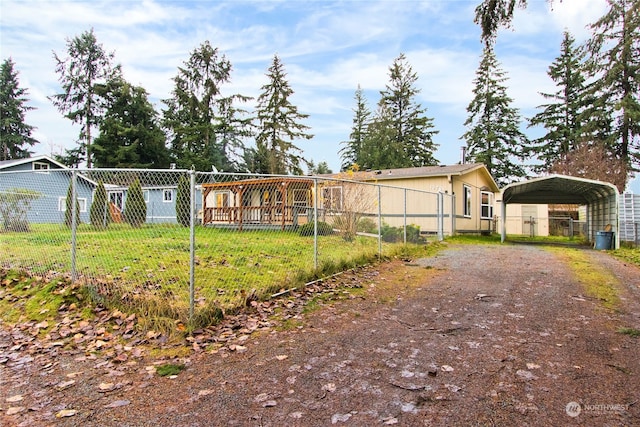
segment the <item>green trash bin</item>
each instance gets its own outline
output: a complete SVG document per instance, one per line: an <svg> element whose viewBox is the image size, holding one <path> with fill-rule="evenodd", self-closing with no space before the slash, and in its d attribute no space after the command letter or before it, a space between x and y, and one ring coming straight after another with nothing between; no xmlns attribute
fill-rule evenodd
<svg viewBox="0 0 640 427"><path fill-rule="evenodd" d="M612 247L613 236L613 232L602 231L596 232L595 250L610 250Z"/></svg>

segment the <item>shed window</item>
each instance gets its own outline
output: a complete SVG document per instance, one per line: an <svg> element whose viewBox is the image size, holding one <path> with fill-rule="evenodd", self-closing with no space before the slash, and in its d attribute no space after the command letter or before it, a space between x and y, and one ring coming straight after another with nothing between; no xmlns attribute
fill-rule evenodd
<svg viewBox="0 0 640 427"><path fill-rule="evenodd" d="M150 197L150 191L148 190L143 190L143 196L145 203L149 203Z"/></svg>
<svg viewBox="0 0 640 427"><path fill-rule="evenodd" d="M51 166L47 163L41 162L33 162L32 165L32 169L37 172L44 173L49 173L49 166Z"/></svg>
<svg viewBox="0 0 640 427"><path fill-rule="evenodd" d="M163 192L163 202L169 203L173 201L173 190L171 189L164 189Z"/></svg>
<svg viewBox="0 0 640 427"><path fill-rule="evenodd" d="M493 205L492 201L493 195L491 192L481 191L481 219L493 219Z"/></svg>
<svg viewBox="0 0 640 427"><path fill-rule="evenodd" d="M470 186L464 184L463 189L463 208L464 212L463 213L464 217L471 217L472 207L472 190Z"/></svg>
<svg viewBox="0 0 640 427"><path fill-rule="evenodd" d="M58 200L58 211L62 212L66 211L66 197L59 197ZM87 210L87 199L85 198L77 198L78 203L80 208L80 212L86 212Z"/></svg>
<svg viewBox="0 0 640 427"><path fill-rule="evenodd" d="M331 210L342 210L342 187L338 186L332 186L323 188L323 205L324 209Z"/></svg>

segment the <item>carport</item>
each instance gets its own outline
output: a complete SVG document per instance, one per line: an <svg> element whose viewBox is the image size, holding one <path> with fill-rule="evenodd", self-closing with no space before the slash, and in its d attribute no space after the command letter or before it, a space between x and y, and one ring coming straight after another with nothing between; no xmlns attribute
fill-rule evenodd
<svg viewBox="0 0 640 427"><path fill-rule="evenodd" d="M613 244L616 250L619 246L618 223L618 190L613 184L598 181L562 175L551 175L522 182L512 183L505 187L502 193L502 243L506 238L506 205L510 203L527 204L568 204L587 205L587 236L590 242L594 242L597 231L603 231L609 224L613 233Z"/></svg>

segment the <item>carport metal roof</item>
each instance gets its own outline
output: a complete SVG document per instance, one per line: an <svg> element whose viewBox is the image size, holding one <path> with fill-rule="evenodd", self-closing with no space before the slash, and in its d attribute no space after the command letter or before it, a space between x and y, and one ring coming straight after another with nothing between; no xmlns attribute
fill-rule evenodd
<svg viewBox="0 0 640 427"><path fill-rule="evenodd" d="M506 218L506 205L510 203L527 204L575 204L587 206L588 237L592 242L596 231L602 229L606 225L611 225L616 237L616 247L618 247L617 229L618 225L618 190L613 184L598 181L562 175L551 175L522 182L509 184L502 190L502 218ZM503 221L502 234L502 240L505 241L506 231L506 221Z"/></svg>

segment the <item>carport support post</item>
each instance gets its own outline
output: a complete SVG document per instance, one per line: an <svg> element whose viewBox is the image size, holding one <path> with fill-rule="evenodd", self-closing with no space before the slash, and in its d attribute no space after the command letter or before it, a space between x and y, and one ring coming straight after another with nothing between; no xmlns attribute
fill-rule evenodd
<svg viewBox="0 0 640 427"><path fill-rule="evenodd" d="M501 242L504 243L506 238L506 204L504 200L502 200L501 207L501 216L502 220L501 229L502 227L501 234Z"/></svg>
<svg viewBox="0 0 640 427"><path fill-rule="evenodd" d="M377 187L378 193L377 197L378 205L378 231L379 229L378 238L378 247L379 257L383 256L382 255L382 219L381 196L381 187L379 184Z"/></svg>
<svg viewBox="0 0 640 427"><path fill-rule="evenodd" d="M405 245L407 242L407 190L405 187L404 192L404 203L403 222L404 226L403 227L404 232L403 235L403 241Z"/></svg>
<svg viewBox="0 0 640 427"><path fill-rule="evenodd" d="M195 293L194 295L195 273L195 204L196 206L195 197L195 170L191 169L189 172L190 178L190 260L189 283L189 322L193 320L194 311Z"/></svg>

